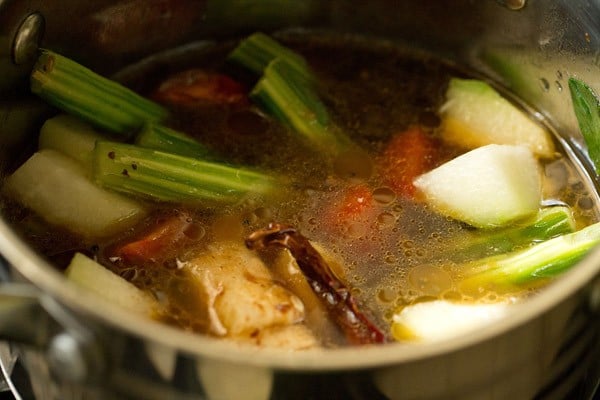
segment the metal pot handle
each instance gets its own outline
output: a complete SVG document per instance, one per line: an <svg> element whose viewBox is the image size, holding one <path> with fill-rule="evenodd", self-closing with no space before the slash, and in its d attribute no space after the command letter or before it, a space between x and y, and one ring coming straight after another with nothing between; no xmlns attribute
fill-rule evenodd
<svg viewBox="0 0 600 400"><path fill-rule="evenodd" d="M46 355L50 372L62 380L80 383L99 379L105 370L106 360L98 335L92 328L85 326L67 310L51 297L41 292L31 284L8 282L7 264L4 260L0 260L0 279L5 280L0 285L0 338L12 343L16 343L38 350Z"/></svg>

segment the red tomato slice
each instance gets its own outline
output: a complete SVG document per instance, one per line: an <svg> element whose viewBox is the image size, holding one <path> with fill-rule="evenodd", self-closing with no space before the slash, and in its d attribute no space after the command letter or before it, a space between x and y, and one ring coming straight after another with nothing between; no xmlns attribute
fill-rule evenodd
<svg viewBox="0 0 600 400"><path fill-rule="evenodd" d="M440 144L439 140L426 132L418 126L413 126L406 130L393 136L384 150L380 165L381 170L384 182L400 196L413 197L415 193L415 188L412 181L418 176L428 171L435 166L439 154Z"/></svg>
<svg viewBox="0 0 600 400"><path fill-rule="evenodd" d="M195 225L192 219L186 214L181 214L168 217L168 219L161 221L142 236L133 241L116 248L110 252L112 257L118 257L125 263L145 264L150 263L159 263L177 255L179 248L187 243L193 238Z"/></svg>
<svg viewBox="0 0 600 400"><path fill-rule="evenodd" d="M200 102L222 105L233 104L244 104L248 102L247 91L243 85L226 75L215 72L211 72L199 69L187 70L172 76L162 83L158 89L152 97L159 101L178 105L191 106L195 105Z"/></svg>

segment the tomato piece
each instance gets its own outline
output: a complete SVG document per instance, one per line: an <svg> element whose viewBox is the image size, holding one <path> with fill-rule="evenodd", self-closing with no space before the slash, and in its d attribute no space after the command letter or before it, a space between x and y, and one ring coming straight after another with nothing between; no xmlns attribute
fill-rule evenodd
<svg viewBox="0 0 600 400"><path fill-rule="evenodd" d="M373 207L373 192L367 185L357 185L351 187L346 190L342 199L338 206L338 215L341 220L351 220L359 218L367 212Z"/></svg>
<svg viewBox="0 0 600 400"><path fill-rule="evenodd" d="M418 126L413 126L404 131L393 136L385 148L380 164L381 174L386 185L396 192L397 195L412 198L416 190L413 184L413 180L418 176L428 171L434 167L438 159L440 148L440 141L428 133Z"/></svg>
<svg viewBox="0 0 600 400"><path fill-rule="evenodd" d="M122 262L138 264L157 263L162 262L177 255L178 250L197 236L195 233L197 227L192 219L189 215L184 213L173 216L170 216L165 219L161 219L146 232L141 236L132 241L117 247L110 251L110 256L119 258Z"/></svg>
<svg viewBox="0 0 600 400"><path fill-rule="evenodd" d="M193 106L199 103L205 103L221 105L234 104L248 104L247 89L240 83L228 76L220 73L197 69L191 69L179 73L172 76L162 83L152 97L158 101L178 105Z"/></svg>
<svg viewBox="0 0 600 400"><path fill-rule="evenodd" d="M351 226L368 226L376 216L377 207L375 206L373 193L371 188L365 184L357 184L340 190L324 209L320 213L325 229L329 232L335 234L340 234L346 230Z"/></svg>

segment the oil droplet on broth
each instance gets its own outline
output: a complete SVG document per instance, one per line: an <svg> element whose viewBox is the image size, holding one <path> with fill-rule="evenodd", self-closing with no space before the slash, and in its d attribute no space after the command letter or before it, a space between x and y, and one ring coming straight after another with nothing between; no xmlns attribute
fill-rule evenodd
<svg viewBox="0 0 600 400"><path fill-rule="evenodd" d="M396 218L393 214L385 212L383 213L382 213L377 216L377 220L378 224L382 227L390 227L394 226L396 222Z"/></svg>
<svg viewBox="0 0 600 400"><path fill-rule="evenodd" d="M393 302L396 298L397 296L396 291L391 288L387 287L379 290L377 294L377 298L380 302L385 303L389 303Z"/></svg>
<svg viewBox="0 0 600 400"><path fill-rule="evenodd" d="M452 286L452 279L448 272L441 269L442 268L426 265L422 265L412 268L408 275L408 281L412 288L425 295L433 296L437 296L444 292L448 291Z"/></svg>
<svg viewBox="0 0 600 400"><path fill-rule="evenodd" d="M380 204L385 205L392 203L395 200L396 196L395 192L391 189L386 187L382 187L375 189L373 192L373 197L376 202Z"/></svg>

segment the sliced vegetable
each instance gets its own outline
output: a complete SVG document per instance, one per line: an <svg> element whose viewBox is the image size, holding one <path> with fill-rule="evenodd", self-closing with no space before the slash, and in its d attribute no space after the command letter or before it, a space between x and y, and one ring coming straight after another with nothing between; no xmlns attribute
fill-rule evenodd
<svg viewBox="0 0 600 400"><path fill-rule="evenodd" d="M75 115L96 126L125 136L129 136L142 127L144 123L151 121L163 121L169 113L161 106L140 96L131 90L117 83L95 73L72 60L48 50L41 50L41 54L31 74L31 91L51 104L71 114Z"/></svg>
<svg viewBox="0 0 600 400"><path fill-rule="evenodd" d="M205 159L211 155L211 151L205 146L190 136L186 134L156 123L149 123L137 134L135 142L138 146L186 156L188 157L201 158Z"/></svg>
<svg viewBox="0 0 600 400"><path fill-rule="evenodd" d="M360 308L350 289L336 277L326 261L305 237L292 227L277 224L271 224L265 229L254 232L246 240L246 245L251 249L261 249L272 246L282 247L288 249L296 261L316 295L320 298L332 318L345 335L349 343L357 345L362 344L383 343L387 340L385 335L369 318Z"/></svg>
<svg viewBox="0 0 600 400"><path fill-rule="evenodd" d="M240 42L240 44L228 55L228 61L245 68L258 77L262 76L264 71L271 62L276 59L280 59L299 75L309 81L313 79L307 63L303 57L297 53L281 44L269 36L260 32L256 32Z"/></svg>
<svg viewBox="0 0 600 400"><path fill-rule="evenodd" d="M373 207L373 192L367 185L357 185L351 187L346 191L345 191L343 199L340 201L338 211L336 214L340 219L349 220L360 218L360 216Z"/></svg>
<svg viewBox="0 0 600 400"><path fill-rule="evenodd" d="M288 125L310 143L324 153L337 154L349 148L351 143L349 139L340 133L330 119L328 111L320 99L313 85L306 79L305 74L300 74L284 60L277 58L270 63L265 69L262 77L250 93L250 97L264 110L280 121Z"/></svg>
<svg viewBox="0 0 600 400"><path fill-rule="evenodd" d="M264 110L280 121L288 125L310 143L325 154L337 155L353 147L351 141L331 122L328 111L319 97L315 84L316 80L304 58L292 50L280 44L270 37L262 33L255 33L242 41L230 54L228 60L249 70L260 79L250 93L250 98Z"/></svg>
<svg viewBox="0 0 600 400"><path fill-rule="evenodd" d="M541 178L537 161L529 149L523 146L499 145L487 145L464 154L416 178L414 184L424 196L425 201L440 213L480 228L499 227L522 218L533 216L539 210L541 199Z"/></svg>
<svg viewBox="0 0 600 400"><path fill-rule="evenodd" d="M232 104L244 104L248 101L246 88L241 84L230 77L220 73L207 71L200 69L194 69L181 72L171 77L162 83L152 97L159 101L182 106L196 106L203 103L223 105Z"/></svg>
<svg viewBox="0 0 600 400"><path fill-rule="evenodd" d="M554 156L554 146L551 136L542 126L536 123L497 92L488 83L478 80L452 78L450 82L446 94L446 101L440 109L442 120L442 135L444 139L451 143L470 149L490 144L500 144L523 145L527 146L539 157L549 158Z"/></svg>
<svg viewBox="0 0 600 400"><path fill-rule="evenodd" d="M588 150L588 154L594 164L597 174L600 169L600 102L595 92L585 83L575 78L570 78L568 82L575 114L577 118L579 126Z"/></svg>
<svg viewBox="0 0 600 400"><path fill-rule="evenodd" d="M572 210L567 206L552 206L541 209L536 216L519 222L508 227L490 231L486 230L476 230L473 234L459 242L451 240L447 246L443 246L443 252L454 260L462 260L478 258L492 253L501 254L564 234L574 232L576 227Z"/></svg>
<svg viewBox="0 0 600 400"><path fill-rule="evenodd" d="M395 339L400 341L411 340L443 340L469 333L475 329L489 324L498 320L508 313L508 305L503 303L481 304L467 304L453 303L441 300L418 303L405 307L393 316L392 334Z"/></svg>
<svg viewBox="0 0 600 400"><path fill-rule="evenodd" d="M394 135L386 146L382 158L381 164L382 174L386 183L397 195L402 196L412 197L415 192L413 181L416 177L428 171L435 165L440 144L438 140L426 132L418 126L414 126L398 134Z"/></svg>
<svg viewBox="0 0 600 400"><path fill-rule="evenodd" d="M112 303L131 311L148 316L152 316L158 309L158 303L151 295L141 290L134 285L97 263L93 260L80 253L76 253L65 272L67 278L71 281L91 292L98 295Z"/></svg>
<svg viewBox="0 0 600 400"><path fill-rule="evenodd" d="M39 142L39 149L52 149L58 151L75 159L84 165L91 165L93 149L97 140L105 139L107 137L96 131L93 127L76 117L66 114L62 114L47 120L43 125L40 131Z"/></svg>
<svg viewBox="0 0 600 400"><path fill-rule="evenodd" d="M465 288L488 286L499 287L524 284L556 276L570 268L581 259L595 246L600 242L600 223L595 223L576 232L560 236L537 244L527 249L491 257L469 263L465 267L465 273L467 277L463 283Z"/></svg>
<svg viewBox="0 0 600 400"><path fill-rule="evenodd" d="M110 259L118 258L129 264L144 265L164 262L170 258L175 258L181 246L186 242L190 242L198 233L198 228L189 214L185 213L181 213L166 218L157 224L149 231L134 240L110 250L108 255Z"/></svg>
<svg viewBox="0 0 600 400"><path fill-rule="evenodd" d="M24 206L31 209L51 223L63 227L80 234L89 239L109 236L123 231L139 221L147 212L141 204L133 200L103 189L97 186L88 178L86 169L72 158L50 149L45 149L36 153L11 175L6 179L3 189L6 194Z"/></svg>
<svg viewBox="0 0 600 400"><path fill-rule="evenodd" d="M278 181L271 176L248 169L238 168L216 163L121 143L104 141L98 141L94 151L94 180L103 186L122 193L163 201L196 202L206 200L213 200L231 202L238 200L244 194L253 193L263 195L273 193Z"/></svg>

